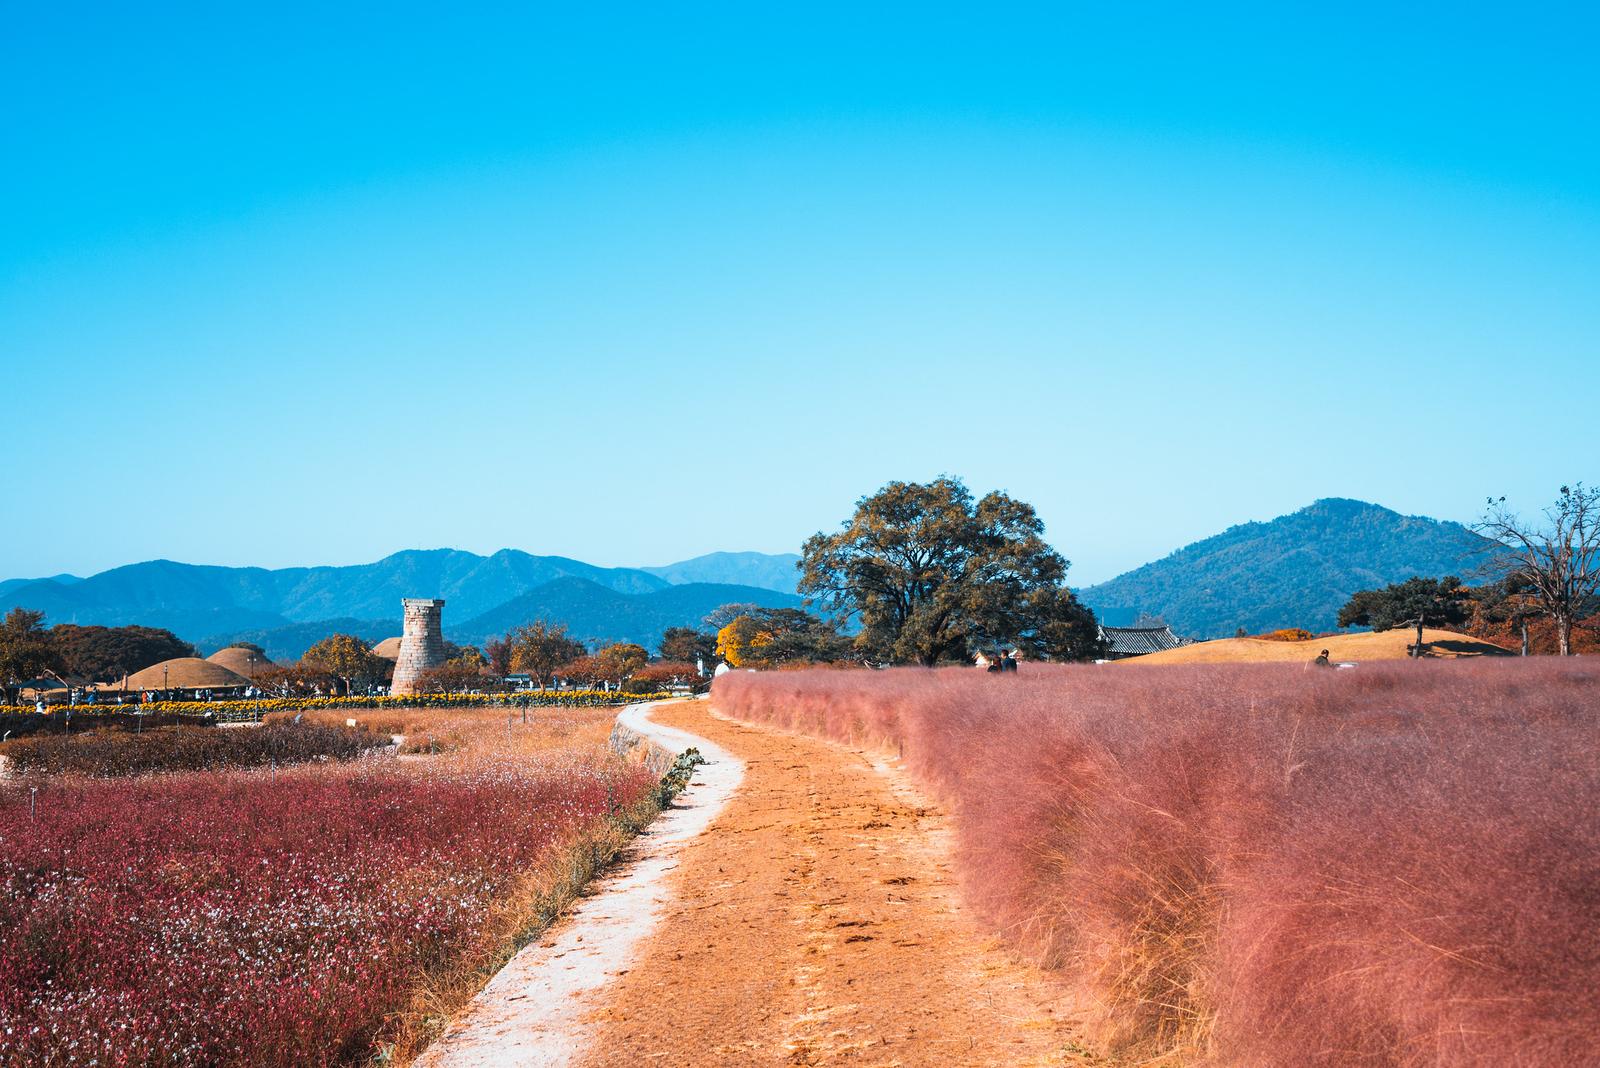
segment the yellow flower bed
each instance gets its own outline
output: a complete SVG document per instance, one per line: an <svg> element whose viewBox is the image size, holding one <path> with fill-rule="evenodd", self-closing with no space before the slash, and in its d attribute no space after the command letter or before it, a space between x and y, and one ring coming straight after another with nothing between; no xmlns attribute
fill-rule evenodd
<svg viewBox="0 0 1600 1068"><path fill-rule="evenodd" d="M553 690L486 694L264 698L251 700L185 701L159 701L144 703L78 705L70 710L75 718L118 713L209 715L223 721L254 721L271 712L335 709L411 708L540 707L591 707L667 699L673 695L664 692L637 694L598 690ZM30 705L0 706L0 715L35 714L35 708ZM45 709L48 715L65 715L69 707L53 704Z"/></svg>

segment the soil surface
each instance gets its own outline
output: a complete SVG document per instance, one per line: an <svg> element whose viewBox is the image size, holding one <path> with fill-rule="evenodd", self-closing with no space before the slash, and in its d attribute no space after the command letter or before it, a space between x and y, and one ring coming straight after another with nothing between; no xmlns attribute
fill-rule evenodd
<svg viewBox="0 0 1600 1068"><path fill-rule="evenodd" d="M746 762L745 781L709 830L680 852L662 921L640 947L629 968L613 980L586 1021L581 1065L747 1065L1000 1066L1093 1064L1065 1013L1065 1000L1049 976L1019 961L983 934L958 904L947 857L945 816L913 793L897 769L837 744L715 718L704 702L656 708L652 719L707 738Z"/></svg>

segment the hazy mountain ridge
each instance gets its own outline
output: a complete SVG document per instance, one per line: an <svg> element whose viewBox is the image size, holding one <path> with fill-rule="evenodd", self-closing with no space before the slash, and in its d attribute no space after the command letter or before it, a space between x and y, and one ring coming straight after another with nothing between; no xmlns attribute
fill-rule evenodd
<svg viewBox="0 0 1600 1068"><path fill-rule="evenodd" d="M691 576L780 574L793 568L793 557L780 557L768 568L763 553L720 553L654 569L678 577L678 583L643 569L602 567L563 557L533 555L509 548L485 557L458 549L403 550L370 564L273 569L186 564L162 559L114 568L85 579L64 575L48 579L13 579L0 582L0 614L16 606L45 611L47 622L116 625L135 623L169 629L208 650L240 639L264 645L272 656L294 656L325 634L344 629L368 637L399 633L400 602L403 597L443 597L447 602L444 626L453 637L462 622L477 618L523 595L563 580L580 581L588 594L629 622L628 634L647 634L678 605L681 614L660 626L692 624L717 605L701 610L695 593L633 607L630 598L707 585ZM564 617L547 614L547 618L602 633L595 611L569 596L558 600ZM796 600L780 592L734 582L732 599L786 605Z"/></svg>
<svg viewBox="0 0 1600 1068"><path fill-rule="evenodd" d="M1079 595L1108 624L1123 625L1144 613L1161 616L1181 634L1204 638L1232 636L1240 626L1252 634L1285 627L1303 627L1316 631L1335 629L1338 610L1356 590L1402 581L1414 575L1439 576L1452 572L1470 580L1470 571L1483 562L1486 540L1459 523L1404 515L1374 504L1331 497L1272 521L1243 523L1106 582L1080 590Z"/></svg>
<svg viewBox="0 0 1600 1068"><path fill-rule="evenodd" d="M447 636L458 642L477 643L535 618L564 623L574 637L594 644L629 640L653 649L664 630L671 626L698 626L706 615L725 603L754 603L769 607L798 607L802 601L797 596L759 587L713 583L687 583L644 594L622 595L580 578L568 577L537 587L475 618L444 626Z"/></svg>
<svg viewBox="0 0 1600 1068"><path fill-rule="evenodd" d="M675 584L699 582L752 586L787 593L795 593L799 577L798 564L800 557L795 553L771 554L755 552L715 552L674 564L640 569Z"/></svg>

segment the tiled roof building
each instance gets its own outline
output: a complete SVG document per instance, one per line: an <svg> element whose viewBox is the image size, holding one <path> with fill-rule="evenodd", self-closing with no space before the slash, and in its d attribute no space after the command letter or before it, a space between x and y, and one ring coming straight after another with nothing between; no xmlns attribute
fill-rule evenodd
<svg viewBox="0 0 1600 1068"><path fill-rule="evenodd" d="M1101 625L1099 634L1108 646L1107 659L1115 660L1157 652L1189 644L1188 640L1176 636L1169 626L1110 627Z"/></svg>

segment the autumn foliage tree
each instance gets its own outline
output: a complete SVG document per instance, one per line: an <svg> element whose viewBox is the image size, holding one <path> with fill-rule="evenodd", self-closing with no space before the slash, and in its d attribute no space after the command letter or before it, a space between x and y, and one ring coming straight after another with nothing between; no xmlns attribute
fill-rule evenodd
<svg viewBox="0 0 1600 1068"><path fill-rule="evenodd" d="M527 673L543 691L559 667L586 656L587 650L583 643L569 636L564 625L551 625L542 620L536 620L511 631L505 638L512 648L511 666L514 671Z"/></svg>
<svg viewBox="0 0 1600 1068"><path fill-rule="evenodd" d="M503 678L512 672L512 662L515 650L511 642L506 638L492 638L485 642L482 652L490 671L497 676Z"/></svg>
<svg viewBox="0 0 1600 1068"><path fill-rule="evenodd" d="M732 620L718 632L715 653L734 667L775 667L787 664L831 663L853 659L855 654L854 642L840 634L832 624L802 610L783 608L775 609L753 608Z"/></svg>
<svg viewBox="0 0 1600 1068"><path fill-rule="evenodd" d="M341 633L332 635L312 645L302 656L302 663L314 669L320 670L341 680L346 693L352 693L356 685L368 685L380 682L387 666L384 660L373 653L369 644L356 635Z"/></svg>

